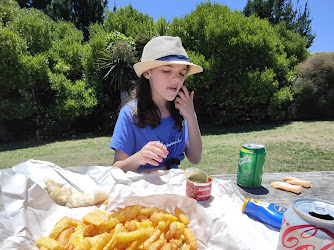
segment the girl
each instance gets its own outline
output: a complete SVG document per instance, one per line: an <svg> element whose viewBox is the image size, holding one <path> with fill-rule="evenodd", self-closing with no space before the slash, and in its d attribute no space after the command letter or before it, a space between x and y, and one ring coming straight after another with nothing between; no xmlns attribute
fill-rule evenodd
<svg viewBox="0 0 334 250"><path fill-rule="evenodd" d="M139 78L136 83L136 87L132 93L132 100L121 109L113 134L110 147L116 151L113 165L120 168L124 171L146 171L175 168L184 158L184 152L191 163L197 164L201 161L202 146L201 135L193 102L194 92L190 93L183 84L186 76L204 71L201 66L191 63L179 37L162 36L151 39L146 45L143 50L141 61L133 66Z"/></svg>

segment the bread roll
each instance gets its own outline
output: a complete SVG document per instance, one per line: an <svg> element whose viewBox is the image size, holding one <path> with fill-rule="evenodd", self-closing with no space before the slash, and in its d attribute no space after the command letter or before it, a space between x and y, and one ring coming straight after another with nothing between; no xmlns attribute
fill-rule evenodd
<svg viewBox="0 0 334 250"><path fill-rule="evenodd" d="M277 181L279 182L272 182L271 185L273 188L280 189L287 191L288 191L299 194L301 192L302 186L300 185L293 185L289 183L285 182L281 182Z"/></svg>
<svg viewBox="0 0 334 250"><path fill-rule="evenodd" d="M295 177L293 177L287 176L289 177L285 177L282 179L288 183L295 185L300 185L304 187L309 188L311 185L311 181L303 180L299 179Z"/></svg>

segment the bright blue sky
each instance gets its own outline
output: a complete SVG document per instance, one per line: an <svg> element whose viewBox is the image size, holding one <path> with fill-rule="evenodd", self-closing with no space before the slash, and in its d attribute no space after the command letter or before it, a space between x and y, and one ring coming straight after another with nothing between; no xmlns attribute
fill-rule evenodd
<svg viewBox="0 0 334 250"><path fill-rule="evenodd" d="M312 31L316 33L316 38L314 39L312 47L309 49L311 53L318 52L327 52L334 51L334 17L333 13L334 9L334 0L308 0L309 4L312 21ZM192 0L166 0L162 1L156 0L116 0L116 7L125 7L131 3L134 8L139 11L150 16L157 21L162 14L168 21L169 18L172 22L173 17L182 17L187 14L196 9L196 4L200 2L204 2L206 1ZM219 0L213 1L210 2L225 4L231 8L231 10L240 10L242 11L248 0ZM109 9L113 9L115 0L109 0ZM306 0L299 0L299 6L304 7ZM293 0L294 6L297 7L297 0Z"/></svg>

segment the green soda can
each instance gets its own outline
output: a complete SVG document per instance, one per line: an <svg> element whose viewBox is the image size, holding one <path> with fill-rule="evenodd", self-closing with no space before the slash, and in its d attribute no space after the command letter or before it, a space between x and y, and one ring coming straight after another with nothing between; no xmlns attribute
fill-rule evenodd
<svg viewBox="0 0 334 250"><path fill-rule="evenodd" d="M265 149L265 145L256 143L248 143L244 144L240 151L237 178L237 184L247 187L256 187L261 186L263 172L266 154Z"/></svg>

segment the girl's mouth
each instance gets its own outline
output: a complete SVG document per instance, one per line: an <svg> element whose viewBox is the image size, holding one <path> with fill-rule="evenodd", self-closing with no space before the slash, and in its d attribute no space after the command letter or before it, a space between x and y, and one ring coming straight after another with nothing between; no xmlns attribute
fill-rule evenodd
<svg viewBox="0 0 334 250"><path fill-rule="evenodd" d="M176 87L168 87L167 89L173 92L177 92L178 90L178 88Z"/></svg>

